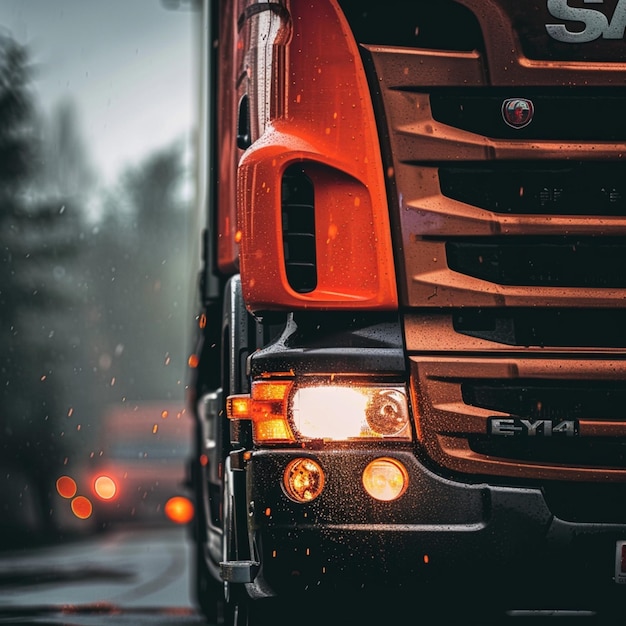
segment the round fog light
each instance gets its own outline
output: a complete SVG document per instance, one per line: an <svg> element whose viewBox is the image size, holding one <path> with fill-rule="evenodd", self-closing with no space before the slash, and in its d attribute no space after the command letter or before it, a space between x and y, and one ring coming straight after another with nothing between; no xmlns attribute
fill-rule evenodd
<svg viewBox="0 0 626 626"><path fill-rule="evenodd" d="M402 464L395 460L390 458L379 458L368 464L363 473L362 482L365 489L370 496L377 500L384 501L393 501L403 495L408 485L408 473Z"/></svg>
<svg viewBox="0 0 626 626"><path fill-rule="evenodd" d="M325 480L324 473L320 465L314 460L307 458L298 458L291 461L286 467L283 478L284 489L287 496L296 502L303 503L310 502L319 496L323 489Z"/></svg>

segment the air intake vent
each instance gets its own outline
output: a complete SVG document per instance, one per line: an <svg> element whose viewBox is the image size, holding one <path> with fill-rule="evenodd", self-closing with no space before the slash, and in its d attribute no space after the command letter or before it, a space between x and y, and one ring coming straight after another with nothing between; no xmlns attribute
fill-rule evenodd
<svg viewBox="0 0 626 626"><path fill-rule="evenodd" d="M287 280L291 288L298 293L307 293L313 291L317 285L314 191L313 183L300 166L291 166L285 172L282 179L282 193L281 197L283 244Z"/></svg>

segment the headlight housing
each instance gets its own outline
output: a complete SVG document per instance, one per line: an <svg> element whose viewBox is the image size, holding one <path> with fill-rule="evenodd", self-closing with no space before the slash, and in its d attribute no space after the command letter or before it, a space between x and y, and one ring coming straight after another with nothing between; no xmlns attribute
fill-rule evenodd
<svg viewBox="0 0 626 626"><path fill-rule="evenodd" d="M230 419L250 419L253 423L253 435L256 443L290 443L322 440L328 442L378 440L411 441L412 437L411 423L405 384L359 380L313 379L259 380L253 382L250 395L229 396L227 403L227 411Z"/></svg>

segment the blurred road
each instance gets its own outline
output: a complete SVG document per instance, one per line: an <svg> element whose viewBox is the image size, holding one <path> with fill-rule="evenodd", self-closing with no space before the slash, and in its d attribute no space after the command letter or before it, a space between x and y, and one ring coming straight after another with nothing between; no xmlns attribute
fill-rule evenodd
<svg viewBox="0 0 626 626"><path fill-rule="evenodd" d="M185 526L144 527L134 524L82 539L51 546L0 552L0 625L97 626L208 626L195 609L191 593L192 552ZM513 613L501 621L502 626L578 625L589 626L595 623L590 613ZM383 618L373 618L374 622L382 625L405 622L405 616L396 613L392 606ZM441 622L420 614L417 607L415 617L425 626ZM487 622L470 622L464 619L449 626L482 626ZM336 615L337 607L330 608L329 618Z"/></svg>
<svg viewBox="0 0 626 626"><path fill-rule="evenodd" d="M115 529L103 534L73 542L27 550L0 552L0 624L48 624L73 626L120 625L184 626L206 624L194 608L190 590L191 556L186 527L172 526L153 528L135 525Z"/></svg>

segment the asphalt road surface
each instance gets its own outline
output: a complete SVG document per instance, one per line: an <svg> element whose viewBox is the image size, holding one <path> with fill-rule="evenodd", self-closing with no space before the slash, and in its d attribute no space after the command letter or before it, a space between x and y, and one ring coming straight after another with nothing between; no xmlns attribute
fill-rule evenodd
<svg viewBox="0 0 626 626"><path fill-rule="evenodd" d="M191 549L186 528L181 526L143 527L136 525L114 529L104 533L57 545L0 552L0 625L103 626L207 626L195 608L191 592ZM512 626L567 625L589 626L596 621L583 612L576 614L563 613L511 615L501 623ZM377 621L382 626L407 623L406 618L391 613L386 619ZM419 620L419 612L408 623L438 624L437 620L426 622ZM481 626L476 622L462 621L448 626Z"/></svg>
<svg viewBox="0 0 626 626"><path fill-rule="evenodd" d="M181 626L206 624L194 608L190 588L190 548L185 527L172 526L153 528L131 526L117 529L78 541L26 550L6 551L0 554L0 624L41 624L76 626L124 625Z"/></svg>

